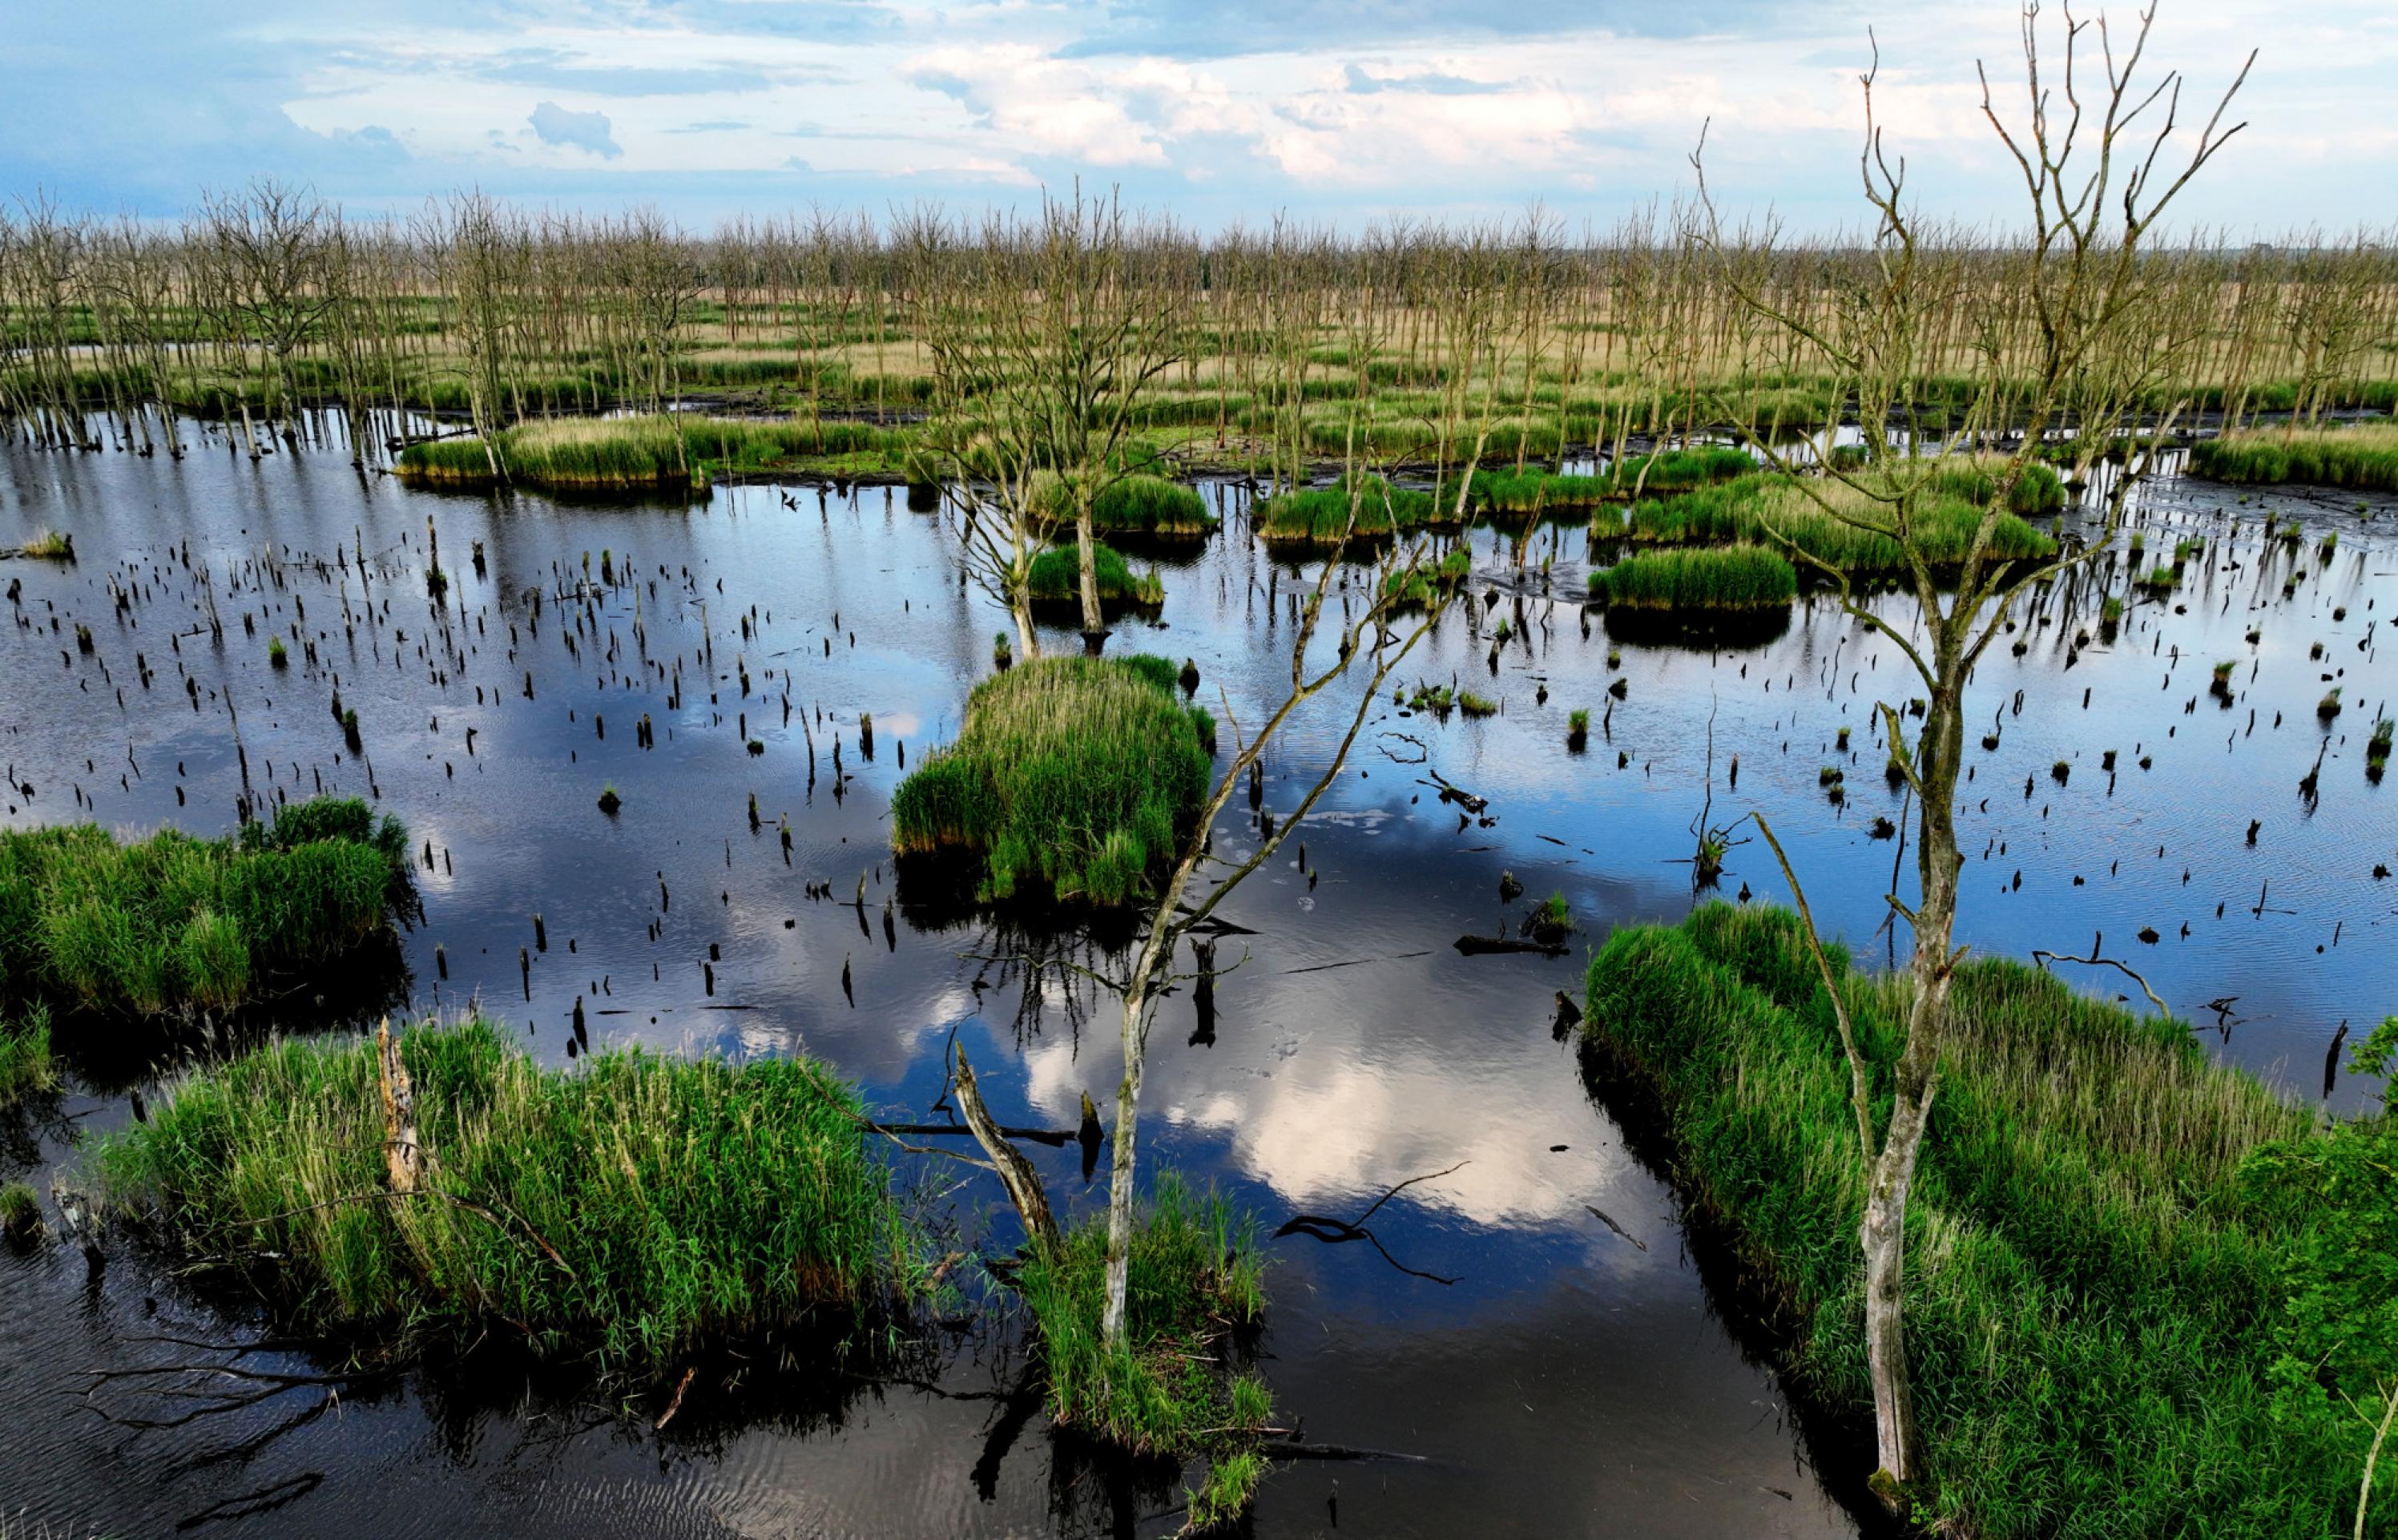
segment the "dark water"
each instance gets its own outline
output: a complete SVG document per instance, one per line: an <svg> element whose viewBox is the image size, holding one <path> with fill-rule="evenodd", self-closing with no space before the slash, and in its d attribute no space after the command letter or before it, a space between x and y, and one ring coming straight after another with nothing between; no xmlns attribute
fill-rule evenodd
<svg viewBox="0 0 2398 1540"><path fill-rule="evenodd" d="M228 696L256 794L374 793L434 850L403 986L420 1008L482 1006L561 1062L578 994L595 1039L828 1059L895 1120L925 1117L953 1032L1004 1120L1069 1128L1085 1091L1106 1108L1119 1071L1114 1018L1070 972L1013 963L1026 942L971 922L924 929L896 905L883 817L899 762L949 738L1004 617L959 586L947 538L899 493L729 488L695 509L433 496L354 472L340 453L279 453L256 466L193 431L185 461L6 451L0 546L45 525L75 531L80 564L5 563L25 590L0 648L10 822L229 830L243 789ZM1272 1241L1266 1375L1307 1439L1410 1457L1286 1465L1265 1484L1254 1520L1260 1533L1853 1533L1847 1482L1825 1484L1751 1336L1713 1304L1666 1191L1584 1090L1551 1005L1611 925L1682 915L1712 717L1718 822L1756 806L1774 818L1824 924L1875 958L1893 851L1868 826L1902 809L1881 777L1869 701L1907 696L1895 649L1818 603L1767 645L1715 653L1611 642L1578 610L1585 557L1580 530L1555 535L1555 602L1476 534L1476 585L1518 628L1490 672L1490 628L1452 615L1402 670L1501 698L1502 716L1444 723L1380 707L1337 791L1232 904L1212 1037L1185 995L1165 1002L1152 1037L1144 1155L1219 1185L1263 1218L1355 1217L1393 1185L1432 1173L1373 1215L1374 1242ZM90 1380L89 1371L218 1363L266 1331L120 1252L95 1286L71 1250L0 1254L0 1508L64 1531L582 1534L1024 1534L1171 1532L1180 1493L1097 1459L1031 1411L1004 1323L972 1331L909 1385L806 1377L770 1406L703 1384L667 1435L585 1390L445 1370L340 1388L308 1385L171 1428L182 1378ZM1980 670L1969 804L1962 938L2000 954L2101 950L2135 966L2214 1050L2313 1098L2337 1022L2364 1031L2395 998L2381 862L2398 862L2398 790L2365 784L2362 747L2392 682L2373 645L2391 593L2390 500L2228 493L2170 480L2142 493L2149 546L2209 537L2182 592L2065 662L2078 623L2060 594ZM1168 571L1166 609L1110 644L1191 657L1246 721L1287 677L1289 588L1238 524ZM0 1128L0 1177L55 1165L130 1113L115 1080L164 1074L94 1062L83 1086ZM1556 890L1580 927L1569 957L1459 955L1458 936L1494 933ZM1269 762L1268 809L1295 801L1346 718L1338 699L1301 720ZM995 1185L935 1167L906 1171L939 1220L976 1234L1004 1208ZM317 660L271 671L264 642L303 606ZM1783 896L1768 854L1737 848L1721 891ZM2307 523L2296 597L2281 598L2293 553L2260 537L2265 507ZM1072 1149L1034 1152L1059 1199L1095 1206ZM1430 772L1489 799L1487 827L1437 800ZM365 763L348 753L328 709L334 683L360 718ZM605 548L638 582L571 595ZM425 595L429 518L452 587L438 608ZM2241 659L2230 709L2205 696L2209 663ZM1238 797L1217 843L1237 855L1257 834ZM1565 713L1594 709L1588 752L1565 751ZM225 635L214 644L192 573L207 568ZM2331 672L2348 703L2325 734L2313 710ZM2139 995L2121 973L2068 967L2084 987ZM1830 763L1849 770L1844 808L1816 786ZM2317 802L2297 790L2328 736ZM242 1364L306 1370L303 1357L268 1351ZM858 754L857 713L873 713L876 756ZM537 911L549 939L519 983Z"/></svg>

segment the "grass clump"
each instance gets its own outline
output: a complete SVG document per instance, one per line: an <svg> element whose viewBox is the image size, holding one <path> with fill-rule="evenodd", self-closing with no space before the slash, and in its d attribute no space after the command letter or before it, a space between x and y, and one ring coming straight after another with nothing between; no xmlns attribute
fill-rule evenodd
<svg viewBox="0 0 2398 1540"><path fill-rule="evenodd" d="M46 527L37 533L14 553L26 558L73 562L74 555L72 534Z"/></svg>
<svg viewBox="0 0 2398 1540"><path fill-rule="evenodd" d="M1152 868L1170 854L1179 828L1206 792L1210 763L1201 742L1212 734L1176 696L1176 666L1164 657L1138 655L1123 659L1054 658L1027 661L981 682L969 696L964 727L954 743L929 755L896 790L892 804L893 843L902 854L956 848L980 853L986 864L980 892L988 899L1010 898L1027 882L1044 883L1058 896L1115 906L1140 895Z"/></svg>
<svg viewBox="0 0 2398 1540"><path fill-rule="evenodd" d="M173 830L123 844L94 824L0 833L0 997L49 1000L74 1008L146 1013L190 1007L225 1009L246 1004L272 977L329 963L384 927L411 902L407 835L395 817L375 816L357 799L321 798L280 807L272 822L252 822L236 839L198 840Z"/></svg>
<svg viewBox="0 0 2398 1540"><path fill-rule="evenodd" d="M1129 1264L1125 1340L1111 1349L1102 1342L1107 1232L1103 1215L1070 1229L1056 1248L1032 1251L1017 1282L1038 1328L1052 1419L1138 1453L1208 1457L1212 1468L1201 1490L1192 1494L1191 1527L1197 1531L1228 1520L1244 1510L1267 1466L1259 1446L1271 1428L1272 1397L1255 1371L1237 1367L1233 1350L1262 1317L1263 1296L1255 1227L1217 1196L1197 1196L1170 1171L1157 1176L1149 1208L1134 1230Z"/></svg>
<svg viewBox="0 0 2398 1540"><path fill-rule="evenodd" d="M30 1185L20 1181L13 1181L0 1186L0 1237L20 1245L27 1245L40 1238L45 1229L38 1196Z"/></svg>
<svg viewBox="0 0 2398 1540"><path fill-rule="evenodd" d="M590 1356L610 1368L654 1367L711 1338L785 1326L818 1311L866 1312L920 1286L920 1261L889 1191L887 1169L869 1158L862 1108L851 1088L812 1060L673 1060L638 1049L599 1052L574 1073L540 1067L482 1020L403 1032L397 1047L414 1088L420 1145L429 1156L426 1196L393 1197L387 1185L382 1084L374 1041L271 1043L182 1082L143 1123L109 1137L93 1156L103 1195L152 1236L184 1254L223 1259L291 1321L313 1330L463 1331L516 1327L543 1356Z"/></svg>
<svg viewBox="0 0 2398 1540"><path fill-rule="evenodd" d="M52 1057L49 1011L36 1003L15 1023L0 1019L0 1109L29 1096L52 1088L58 1082Z"/></svg>
<svg viewBox="0 0 2398 1540"><path fill-rule="evenodd" d="M1634 543L1662 545L1758 544L1781 549L1785 538L1804 553L1856 574L1898 574L1906 568L1898 540L1875 529L1860 529L1827 511L1809 495L1810 489L1843 513L1887 525L1889 510L1838 481L1821 481L1804 490L1789 478L1759 473L1664 500L1644 500L1633 506L1624 534ZM1912 534L1916 546L1934 568L1955 567L1965 561L1985 510L1967 498L1936 489L1914 509ZM2012 512L1998 519L1986 555L2007 561L2054 555L2055 542Z"/></svg>
<svg viewBox="0 0 2398 1540"><path fill-rule="evenodd" d="M452 438L411 444L400 453L396 469L403 479L425 484L470 487L507 482L548 489L609 493L706 487L718 477L829 469L844 474L897 474L906 450L904 434L862 424L701 416L693 412L633 416L538 419L505 429L491 439Z"/></svg>
<svg viewBox="0 0 2398 1540"><path fill-rule="evenodd" d="M1645 495L1689 489L1752 473L1758 462L1739 447L1704 445L1627 457L1593 475L1568 475L1541 470L1476 472L1472 493L1484 511L1506 515L1583 511L1629 495L1637 485Z"/></svg>
<svg viewBox="0 0 2398 1540"><path fill-rule="evenodd" d="M1092 503L1093 522L1098 531L1161 537L1200 537L1213 531L1219 521L1196 489L1163 477L1135 473L1108 486Z"/></svg>
<svg viewBox="0 0 2398 1540"><path fill-rule="evenodd" d="M2398 490L2398 425L2385 422L2305 429L2261 428L2243 430L2199 441L2191 449L2190 466L2196 474L2215 480L2245 484L2304 482L2360 489Z"/></svg>
<svg viewBox="0 0 2398 1540"><path fill-rule="evenodd" d="M1776 552L1748 544L1718 548L1637 551L1609 568L1589 574L1592 596L1613 606L1682 611L1762 610L1786 607L1797 595L1797 574L1790 561Z"/></svg>
<svg viewBox="0 0 2398 1540"><path fill-rule="evenodd" d="M2371 1429L2338 1398L2372 1398L2398 1370L2398 1334L2324 1317L2319 1343L2297 1297L2311 1270L2341 1264L2324 1247L2321 1195L2280 1190L2260 1169L2317 1181L2327 1146L2310 1116L2243 1073L2212 1065L2180 1021L2137 1019L2025 966L1991 959L1958 970L1943 1077L1908 1212L1906 1333L1933 1489L1914 1517L1936 1531L2003 1537L2099 1533L2277 1537L2347 1533ZM1869 1415L1857 1224L1865 1196L1846 1066L1824 990L1793 916L1713 904L1680 926L1620 929L1591 963L1585 1031L1592 1074L1662 1111L1685 1196L1717 1223L1792 1330L1785 1362L1807 1391L1852 1419ZM1836 965L1885 1112L1910 981L1852 973L1836 949ZM2385 1167L2360 1209L2389 1234L2398 1203ZM2315 1378L2332 1333L2341 1338L2334 1382Z"/></svg>
<svg viewBox="0 0 2398 1540"><path fill-rule="evenodd" d="M1154 570L1136 574L1121 554L1103 543L1094 542L1094 562L1096 584L1102 607L1154 609L1164 603L1165 589L1162 578ZM1078 547L1068 544L1042 551L1034 558L1030 570L1029 591L1033 604L1048 607L1080 603L1080 571Z"/></svg>
<svg viewBox="0 0 2398 1540"><path fill-rule="evenodd" d="M1394 485L1381 477L1362 476L1354 480L1346 476L1329 486L1291 490L1259 500L1252 511L1252 521L1258 536L1270 544L1336 545L1351 535L1353 505L1355 515L1354 535L1376 539L1424 530L1454 527L1457 521L1428 492Z"/></svg>
<svg viewBox="0 0 2398 1540"><path fill-rule="evenodd" d="M1421 565L1391 572L1383 579L1383 592L1402 607L1427 607L1453 591L1471 575L1471 552L1461 545L1449 550L1437 563L1428 567Z"/></svg>

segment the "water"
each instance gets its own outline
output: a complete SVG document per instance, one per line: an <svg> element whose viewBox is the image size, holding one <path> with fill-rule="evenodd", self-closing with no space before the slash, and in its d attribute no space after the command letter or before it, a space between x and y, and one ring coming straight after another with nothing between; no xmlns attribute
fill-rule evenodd
<svg viewBox="0 0 2398 1540"><path fill-rule="evenodd" d="M1004 1122L1071 1128L1084 1092L1108 1108L1120 1066L1111 1001L1025 952L1106 964L1104 946L1022 937L896 891L883 819L899 764L949 737L1005 618L959 585L948 536L897 492L728 487L698 508L429 495L313 452L248 461L188 426L185 460L6 451L0 546L47 524L76 532L80 564L6 563L25 590L0 644L10 822L230 830L243 789L228 695L255 795L377 794L433 852L400 987L419 1009L483 1007L561 1063L578 994L596 1039L829 1060L893 1121L927 1118L953 1034ZM1452 614L1399 672L1493 695L1502 715L1442 723L1377 703L1344 776L1299 833L1228 905L1212 1034L1185 993L1164 1003L1152 1038L1144 1155L1220 1186L1264 1219L1354 1219L1395 1184L1424 1177L1373 1213L1370 1241L1273 1240L1265 1373L1304 1439L1397 1457L1287 1464L1260 1493L1260 1533L1854 1533L1854 1451L1827 1434L1828 1484L1736 1304L1718 1304L1669 1194L1592 1099L1549 1023L1610 925L1684 914L1712 728L1717 823L1758 807L1775 822L1824 924L1878 960L1893 850L1869 825L1902 809L1879 774L1872 696L1907 697L1895 648L1816 602L1767 645L1715 653L1620 643L1578 611L1585 558L1580 531L1539 534L1556 600L1477 533L1475 589L1518 628L1490 672L1490 625ZM663 1435L661 1392L626 1407L471 1360L333 1388L313 1383L168 1428L194 1378L89 1378L89 1371L215 1363L268 1331L120 1249L97 1284L59 1247L0 1263L0 1506L64 1530L573 1533L1159 1534L1179 1525L1177 1483L1102 1459L1038 1415L1004 1319L963 1333L910 1385L806 1380L745 1398L711 1371ZM2375 648L2391 569L2387 499L2231 493L2171 479L2141 493L2149 546L2210 537L2182 592L2077 654L2062 595L1985 660L1971 697L1974 738L1996 715L2000 748L1970 747L1962 939L1984 952L2102 952L2135 967L2221 1054L2313 1099L2337 1022L2363 1031L2393 998L2385 863L2398 862L2397 791L2365 784L2362 746L2391 681ZM1233 520L1197 554L1168 563L1166 608L1110 644L1193 659L1226 733L1283 689L1293 581L1241 533L1236 492L1215 488ZM88 1055L69 1092L0 1127L0 1177L65 1163L171 1068ZM1356 696L1336 689L1269 756L1266 807L1288 809L1318 772ZM1459 955L1458 937L1496 934L1555 890L1579 926L1568 957ZM965 1236L1009 1224L995 1182L936 1163L905 1173ZM1076 1151L1032 1147L1058 1202L1096 1207ZM2283 600L2289 553L2261 541L2263 509L2305 520L2304 580ZM1784 896L1768 852L1736 847L1720 891ZM2325 740L2313 711L2331 672L2345 690L2311 807L2297 789ZM277 675L264 650L303 605L317 656ZM1431 773L1490 800L1484 823L1440 801ZM1255 847L1239 796L1217 831L1227 856ZM429 519L451 588L438 609L425 596ZM604 549L631 582L572 598ZM366 751L351 756L328 708L336 677ZM2204 694L2216 659L2242 659L2229 710ZM2141 996L2122 973L2062 965L2085 987ZM1589 750L1565 751L1565 712L1593 709ZM193 573L206 568L224 637L214 643ZM239 1363L317 1371L303 1354L268 1350ZM1847 767L1847 805L1825 799L1818 766ZM876 757L858 754L858 712L874 714Z"/></svg>

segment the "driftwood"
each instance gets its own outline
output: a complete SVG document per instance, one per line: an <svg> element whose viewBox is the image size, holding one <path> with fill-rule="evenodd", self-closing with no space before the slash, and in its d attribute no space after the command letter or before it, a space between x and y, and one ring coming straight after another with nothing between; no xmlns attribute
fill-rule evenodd
<svg viewBox="0 0 2398 1540"><path fill-rule="evenodd" d="M964 1053L961 1048L956 1055L954 1082L958 1104L970 1130L988 1155L1022 1222L1029 1238L1035 1246L1056 1246L1061 1238L1037 1172L1027 1159L1008 1140L985 1108Z"/></svg>
<svg viewBox="0 0 2398 1540"><path fill-rule="evenodd" d="M1455 949L1468 956L1489 953L1535 952L1551 957L1563 955L1568 949L1562 944L1502 937L1489 938L1467 935L1458 938L1454 943Z"/></svg>

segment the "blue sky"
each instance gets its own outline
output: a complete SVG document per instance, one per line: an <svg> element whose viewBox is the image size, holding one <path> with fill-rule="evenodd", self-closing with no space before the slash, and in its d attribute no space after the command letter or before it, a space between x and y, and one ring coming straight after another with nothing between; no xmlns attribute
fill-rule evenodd
<svg viewBox="0 0 2398 1540"><path fill-rule="evenodd" d="M919 5L904 0L249 0L236 7L170 0L0 1L0 190L110 213L173 216L209 189L267 174L309 182L358 213L402 211L469 184L532 205L600 210L649 204L696 228L744 212L1022 203L1079 178L1208 229L1287 213L1356 227L1381 215L1506 216L1537 200L1570 223L1600 225L1689 186L1688 154L1709 117L1709 175L1727 202L1820 233L1857 223L1858 74L1872 27L1882 46L1882 119L1928 210L1974 223L2013 217L2022 192L1980 114L1975 59L2021 101L2016 11L2002 2L1951 3L1562 0L1232 0ZM2235 235L2386 221L2398 208L2398 13L2385 4L2326 0L2295 12L2252 0L2167 0L2150 52L2211 102L2250 46L2264 50L2240 106L2252 126L2188 198L2182 218Z"/></svg>

